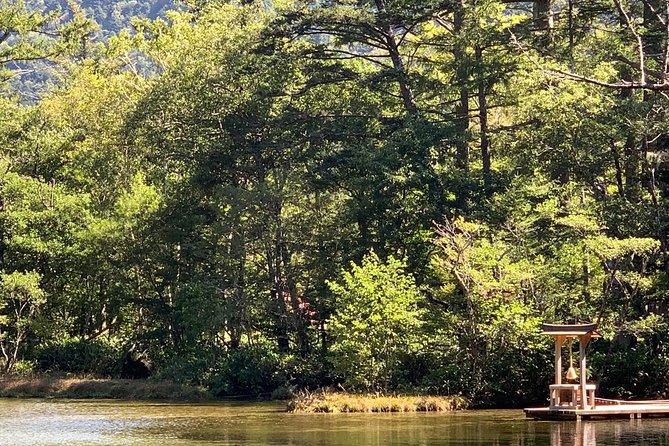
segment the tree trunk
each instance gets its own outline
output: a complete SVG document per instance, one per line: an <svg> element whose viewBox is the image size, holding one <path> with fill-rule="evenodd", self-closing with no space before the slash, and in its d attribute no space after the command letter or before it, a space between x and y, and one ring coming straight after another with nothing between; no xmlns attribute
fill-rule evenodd
<svg viewBox="0 0 669 446"><path fill-rule="evenodd" d="M568 0L568 21L569 43L569 50L570 68L573 72L575 63L573 55L573 52L575 40L574 17L574 12L573 8L575 0Z"/></svg>
<svg viewBox="0 0 669 446"><path fill-rule="evenodd" d="M5 266L6 239L4 223L0 223L0 270L4 270ZM4 198L0 198L0 212L5 212L5 202Z"/></svg>
<svg viewBox="0 0 669 446"><path fill-rule="evenodd" d="M282 261L286 277L286 283L290 299L292 313L292 321L296 331L298 345L302 356L306 356L309 351L309 340L307 334L305 321L302 309L300 306L300 301L297 288L291 261L291 256L284 241L281 240L280 245Z"/></svg>
<svg viewBox="0 0 669 446"><path fill-rule="evenodd" d="M643 49L645 56L645 60L655 59L662 68L664 64L665 35L667 29L661 22L658 16L665 12L662 5L663 0L644 0L643 7L643 27L644 31L642 35ZM664 73L664 67L659 70ZM655 77L655 81L662 80ZM649 77L649 72L645 74Z"/></svg>
<svg viewBox="0 0 669 446"><path fill-rule="evenodd" d="M534 0L533 7L533 14L535 30L540 32L538 39L538 46L544 50L549 47L552 39L553 17L551 9L551 0Z"/></svg>
<svg viewBox="0 0 669 446"><path fill-rule="evenodd" d="M622 165L622 170L624 178L624 195L628 201L634 203L638 201L640 197L640 177L639 173L640 165L640 160L639 151L636 147L636 136L633 132L633 129L628 129L629 132L626 138L623 151L624 159ZM629 66L623 65L620 72L621 77L625 82L633 82L633 73ZM634 100L633 92L629 90L621 90L620 97L623 100ZM620 20L621 26L625 26L625 19L621 17Z"/></svg>
<svg viewBox="0 0 669 446"><path fill-rule="evenodd" d="M233 292L234 297L233 301L227 303L228 313L226 330L230 337L229 345L231 349L237 349L241 342L241 338L244 331L244 317L246 309L245 296L245 264L246 254L245 239L242 232L240 219L238 217L235 222L235 226L231 235L229 253L236 262L234 276L232 282Z"/></svg>
<svg viewBox="0 0 669 446"><path fill-rule="evenodd" d="M480 131L480 139L482 166L483 170L484 187L487 192L490 189L492 180L491 171L491 161L490 144L488 122L487 93L486 79L480 73L478 84L479 117ZM481 47L477 46L475 51L478 64L480 67L482 60L482 51Z"/></svg>
<svg viewBox="0 0 669 446"><path fill-rule="evenodd" d="M6 374L11 366L10 356L7 351L8 347L6 344L6 340L7 332L3 333L3 331L0 327L0 352L1 352L5 362L3 370Z"/></svg>
<svg viewBox="0 0 669 446"><path fill-rule="evenodd" d="M285 353L289 351L289 344L288 329L286 309L278 268L273 257L272 250L267 245L266 252L268 263L268 269L271 283L270 294L270 298L274 308L274 313L275 321L274 326L278 350Z"/></svg>
<svg viewBox="0 0 669 446"><path fill-rule="evenodd" d="M611 146L612 154L615 170L616 181L618 189L618 193L621 198L625 198L625 189L623 179L623 172L621 163L620 158L620 154L614 142L612 140Z"/></svg>
<svg viewBox="0 0 669 446"><path fill-rule="evenodd" d="M397 76L397 79L405 110L409 115L416 115L418 112L414 95L408 80L408 75L400 54L399 47L394 35L392 27L388 20L387 15L385 0L375 0L379 19L379 27L383 35L386 42L387 49Z"/></svg>
<svg viewBox="0 0 669 446"><path fill-rule="evenodd" d="M456 146L456 153L455 166L465 171L469 171L469 165L470 151L468 138L469 122L469 89L467 85L468 81L468 69L466 59L466 53L461 34L464 26L465 14L464 9L463 0L458 0L455 5L453 26L456 41L453 50L453 55L457 65L455 75L456 84L460 86L459 91L459 100L455 110Z"/></svg>
<svg viewBox="0 0 669 446"><path fill-rule="evenodd" d="M538 30L549 30L553 28L553 16L551 10L551 0L534 0L533 7L533 16L535 24L535 28Z"/></svg>

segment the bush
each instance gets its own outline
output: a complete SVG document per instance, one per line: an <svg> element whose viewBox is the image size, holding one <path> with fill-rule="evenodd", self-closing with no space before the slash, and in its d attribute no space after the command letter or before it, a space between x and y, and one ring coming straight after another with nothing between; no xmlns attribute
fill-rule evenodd
<svg viewBox="0 0 669 446"><path fill-rule="evenodd" d="M230 351L219 361L211 372L207 385L214 396L256 396L269 393L286 383L287 379L278 354L270 348L265 346L252 346Z"/></svg>
<svg viewBox="0 0 669 446"><path fill-rule="evenodd" d="M598 384L598 393L603 397L619 399L645 399L662 397L662 377L666 376L667 370L660 366L662 358L652 354L647 346L640 344L630 348L615 345L609 349L607 342L598 341L598 345L594 346L597 350L591 354L590 365L594 371L598 371L601 378Z"/></svg>
<svg viewBox="0 0 669 446"><path fill-rule="evenodd" d="M402 362L415 356L425 341L425 334L422 329L424 312L419 306L423 298L412 276L406 272L406 264L390 256L385 262L372 252L364 258L361 265L351 264L351 272L345 271L340 282L329 282L330 290L336 297L338 307L330 321L330 333L332 337L331 358L335 373L342 377L350 388L357 390L385 390L400 387L404 378L413 378L401 370Z"/></svg>
<svg viewBox="0 0 669 446"><path fill-rule="evenodd" d="M163 357L158 360L155 377L159 379L166 379L181 383L200 385L206 381L212 367L217 362L216 358L226 353L214 348L210 348L206 350L202 349L193 349L167 352Z"/></svg>
<svg viewBox="0 0 669 446"><path fill-rule="evenodd" d="M65 340L53 342L37 347L35 353L35 358L38 370L42 372L64 372L82 374L93 374L110 377L118 375L122 364L123 355L120 348L100 340L87 341L77 338L70 338Z"/></svg>
<svg viewBox="0 0 669 446"><path fill-rule="evenodd" d="M208 349L204 350L193 349L188 351L174 352L168 354L158 361L155 377L183 383L207 386L214 396L257 396L263 394L269 395L278 389L306 388L315 389L328 382L328 376L320 357L303 358L292 354L281 355L276 352L270 343L252 346L244 346L235 350Z"/></svg>
<svg viewBox="0 0 669 446"><path fill-rule="evenodd" d="M331 366L328 362L328 358L318 354L308 357L304 357L294 354L288 354L280 357L280 367L285 377L285 385L292 388L299 389L307 389L312 390L320 388L324 386L331 386L335 384L331 371Z"/></svg>
<svg viewBox="0 0 669 446"><path fill-rule="evenodd" d="M23 377L32 377L34 374L36 369L36 365L35 361L20 360L15 362L11 372L12 376Z"/></svg>

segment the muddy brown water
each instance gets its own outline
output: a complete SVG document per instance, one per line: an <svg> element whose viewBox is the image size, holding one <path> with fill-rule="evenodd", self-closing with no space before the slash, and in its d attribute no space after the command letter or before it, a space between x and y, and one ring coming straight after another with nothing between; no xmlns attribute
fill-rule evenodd
<svg viewBox="0 0 669 446"><path fill-rule="evenodd" d="M442 414L287 414L282 403L240 403L184 404L120 401L13 400L0 400L0 445L35 446L59 445L138 446L161 445L189 446L214 445L284 445L345 446L372 445L376 446L497 445L521 446L542 445L560 446L653 445L669 445L669 419L580 422L541 422L526 420L521 410L470 411Z"/></svg>

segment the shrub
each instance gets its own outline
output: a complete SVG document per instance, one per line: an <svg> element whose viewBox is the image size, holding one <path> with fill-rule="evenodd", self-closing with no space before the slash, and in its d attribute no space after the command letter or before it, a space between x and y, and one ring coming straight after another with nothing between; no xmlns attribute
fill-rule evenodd
<svg viewBox="0 0 669 446"><path fill-rule="evenodd" d="M215 396L254 396L273 393L276 389L307 388L315 389L327 381L327 373L324 369L321 358L305 358L291 354L279 355L269 343L252 346L244 346L238 349L230 350L214 349L173 352L165 356L158 362L155 377L188 384L203 385L209 388Z"/></svg>
<svg viewBox="0 0 669 446"><path fill-rule="evenodd" d="M286 375L282 369L279 355L270 348L265 346L250 346L230 351L219 361L211 372L207 385L214 396L230 396L234 395L255 396L262 394L268 394L287 382Z"/></svg>
<svg viewBox="0 0 669 446"><path fill-rule="evenodd" d="M195 349L187 351L171 352L160 359L157 365L154 376L159 379L166 379L181 383L200 385L205 381L216 357L222 353L211 350L207 352Z"/></svg>
<svg viewBox="0 0 669 446"><path fill-rule="evenodd" d="M120 348L100 340L89 341L78 338L71 338L50 343L36 347L35 356L38 370L42 372L51 372L55 371L82 374L94 374L104 376L115 376L119 373L123 356Z"/></svg>
<svg viewBox="0 0 669 446"><path fill-rule="evenodd" d="M329 286L337 301L337 309L330 321L332 339L331 358L335 373L343 377L351 388L359 390L373 390L395 388L403 382L402 362L413 356L423 343L422 318L423 312L418 305L423 298L412 276L405 272L406 264L391 257L384 263L373 252L364 258L361 265L352 264L351 272L344 272L341 282L330 282Z"/></svg>
<svg viewBox="0 0 669 446"><path fill-rule="evenodd" d="M36 370L37 366L35 361L24 360L20 360L15 362L11 372L12 375L20 377L32 377Z"/></svg>

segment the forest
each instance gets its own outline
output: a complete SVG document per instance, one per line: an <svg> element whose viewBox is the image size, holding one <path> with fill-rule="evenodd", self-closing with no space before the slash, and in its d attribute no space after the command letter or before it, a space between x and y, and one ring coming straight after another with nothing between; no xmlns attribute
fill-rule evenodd
<svg viewBox="0 0 669 446"><path fill-rule="evenodd" d="M126 357L149 364L152 378L204 386L217 396L264 396L281 389L334 389L466 396L480 406L517 405L545 400L552 373L552 340L540 335L540 322L596 321L603 337L590 345L590 376L599 383L599 395L618 398L669 397L669 118L669 0L318 0L137 2L65 2L2 0L0 4L1 105L0 110L0 366L4 374L22 375L60 373L118 378ZM21 99L25 64L36 61L48 70L48 83L30 102Z"/></svg>

